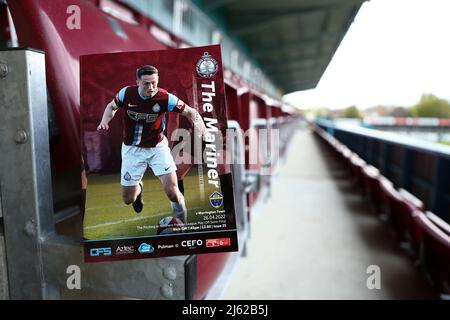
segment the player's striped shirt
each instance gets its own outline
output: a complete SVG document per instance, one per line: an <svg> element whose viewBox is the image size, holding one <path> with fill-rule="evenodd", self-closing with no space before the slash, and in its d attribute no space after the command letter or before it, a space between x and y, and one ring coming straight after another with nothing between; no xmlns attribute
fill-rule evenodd
<svg viewBox="0 0 450 320"><path fill-rule="evenodd" d="M160 87L154 97L145 97L141 96L138 90L138 86L128 86L120 90L115 97L114 100L117 106L125 109L123 121L124 126L123 135L123 142L127 145L133 145L141 147L155 147L157 143L163 140L165 127L165 113L169 111L181 113L184 109L184 103L175 96Z"/></svg>

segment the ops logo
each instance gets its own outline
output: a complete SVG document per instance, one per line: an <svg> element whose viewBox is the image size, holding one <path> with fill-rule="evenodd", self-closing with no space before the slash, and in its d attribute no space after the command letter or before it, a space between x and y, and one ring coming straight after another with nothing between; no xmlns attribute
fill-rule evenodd
<svg viewBox="0 0 450 320"><path fill-rule="evenodd" d="M111 256L112 252L111 248L109 247L107 248L96 248L90 249L90 256L102 256L100 255L107 256Z"/></svg>

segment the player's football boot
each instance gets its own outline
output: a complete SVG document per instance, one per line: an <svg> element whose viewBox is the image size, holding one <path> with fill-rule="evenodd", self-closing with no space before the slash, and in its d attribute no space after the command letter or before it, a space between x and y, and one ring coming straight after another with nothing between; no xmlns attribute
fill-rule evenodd
<svg viewBox="0 0 450 320"><path fill-rule="evenodd" d="M133 203L133 208L136 213L140 213L143 209L144 202L143 199L142 195L143 191L143 183L141 182L140 181L139 185L141 189L139 194L136 199Z"/></svg>

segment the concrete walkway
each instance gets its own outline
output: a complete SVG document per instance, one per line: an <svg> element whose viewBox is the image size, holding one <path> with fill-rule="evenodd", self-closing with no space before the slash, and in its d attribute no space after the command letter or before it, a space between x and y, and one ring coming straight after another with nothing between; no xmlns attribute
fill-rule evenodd
<svg viewBox="0 0 450 320"><path fill-rule="evenodd" d="M307 129L299 129L291 142L291 146L286 162L273 180L272 195L260 213L253 217L251 235L248 244L248 257L240 259L222 299L426 299L433 298L431 289L418 269L400 248L386 225L371 212L363 199L357 192L343 170ZM369 276L366 269L373 264L380 268L381 289L368 289L366 284Z"/></svg>

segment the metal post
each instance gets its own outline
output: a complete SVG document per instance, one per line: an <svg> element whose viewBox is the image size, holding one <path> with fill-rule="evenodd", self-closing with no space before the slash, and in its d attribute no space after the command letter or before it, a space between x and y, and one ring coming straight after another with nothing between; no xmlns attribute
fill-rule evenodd
<svg viewBox="0 0 450 320"><path fill-rule="evenodd" d="M435 169L431 193L431 210L445 221L450 222L450 192L449 188L450 170L450 158L438 157Z"/></svg>
<svg viewBox="0 0 450 320"><path fill-rule="evenodd" d="M229 257L223 271L210 289L205 298L208 300L214 300L221 299L229 283L233 271L240 256L246 256L246 246L249 235L249 231L248 210L245 196L246 192L245 188L246 180L244 141L243 133L238 122L233 120L228 120L228 129L234 129L237 135L231 136L227 136L227 142L230 147L229 151L232 155L231 164L231 168L233 179L233 186L236 221L236 225L238 233L238 245L240 252L233 252L229 253Z"/></svg>
<svg viewBox="0 0 450 320"><path fill-rule="evenodd" d="M4 237L3 222L2 217L0 212L0 300L5 300L9 298L8 281L7 273L6 260L5 244ZM0 199L0 210L1 212L1 197Z"/></svg>
<svg viewBox="0 0 450 320"><path fill-rule="evenodd" d="M413 167L415 159L415 151L408 148L404 148L404 152L402 162L400 184L401 182L401 187L411 192L412 179L411 178L414 174L413 170L415 169Z"/></svg>
<svg viewBox="0 0 450 320"><path fill-rule="evenodd" d="M2 124L0 128L0 149L2 153L0 168L0 186L3 209L4 229L7 259L8 276L11 299L38 299L45 298L44 274L42 268L42 251L41 240L53 227L53 215L47 119L47 102L45 68L45 55L41 52L32 50L14 49L0 52L0 62L2 73L0 80L0 111L2 115Z"/></svg>

